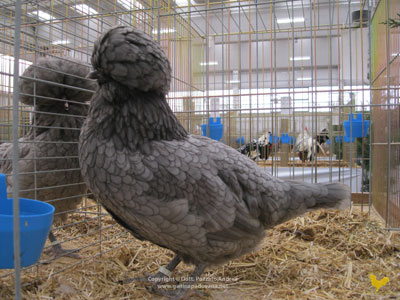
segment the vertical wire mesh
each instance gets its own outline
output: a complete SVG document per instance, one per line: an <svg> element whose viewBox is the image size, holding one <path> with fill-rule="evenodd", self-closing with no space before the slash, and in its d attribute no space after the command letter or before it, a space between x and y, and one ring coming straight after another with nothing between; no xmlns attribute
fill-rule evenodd
<svg viewBox="0 0 400 300"><path fill-rule="evenodd" d="M393 0L381 1L376 9L363 1L336 0L282 1L189 1L153 0L149 1L129 0L51 0L47 1L22 1L20 57L18 61L20 74L42 57L72 57L79 60L82 65L89 65L93 43L102 33L115 24L130 25L146 32L158 41L170 59L173 75L168 101L179 120L191 134L202 134L202 124L206 135L211 135L210 117L220 116L223 126L222 142L236 149L250 142L250 152L258 149L251 143L271 131L268 159L257 158L256 162L275 176L313 182L341 181L351 185L355 202L365 205L370 198L369 209L375 210L385 219L387 228L400 229L400 153L399 72L400 66L399 29L380 24L390 18L395 18L400 9L400 2ZM71 196L85 199L78 208L70 211L66 223L52 226L60 244L67 248L78 248L81 258L68 265L58 264L50 255L44 254L37 266L22 268L23 276L42 280L128 243L132 238L118 227L96 201L87 198L91 192ZM14 1L3 1L0 5L0 119L0 143L9 143L12 139L12 113L14 47L14 14L16 7ZM311 150L319 148L316 138L324 128L328 129L329 145L323 146L327 155L316 152L313 161L301 162L295 140L286 145L274 138L287 134L295 139L307 132L311 137ZM367 136L347 143L343 124L351 113L361 113L362 119L371 121L371 129ZM39 127L36 110L30 106L19 104L18 137L24 137L30 129ZM41 187L39 178L43 174L38 165L42 158L34 151L32 176L35 182L30 190L36 198L43 189L50 191L56 186ZM369 10L365 21L362 12L358 23L352 19L352 12ZM12 271L0 269L0 278L12 277ZM36 146L40 142L36 134L31 143ZM65 200L54 198L49 203ZM56 170L47 170L51 173L57 176ZM45 250L51 249L52 244L48 243Z"/></svg>
<svg viewBox="0 0 400 300"><path fill-rule="evenodd" d="M192 24L198 23L199 32L204 42L204 59L200 76L205 84L201 87L203 103L194 98L189 100L196 102L194 115L208 129L204 134L209 135L209 116L214 112L218 98L229 98L219 110L225 127L222 141L233 147L239 148L244 143L250 143L250 151L255 150L252 141L268 131L278 137L285 133L280 123L287 118L283 110L289 111L289 133L295 137L307 130L313 138L318 136L323 128L328 128L329 145L325 145L326 156L318 154L307 164L301 163L297 157L296 147L290 147L289 177L317 182L330 181L341 181L350 185L356 202L361 204L363 210L370 193L371 164L369 157L370 136L358 137L346 136L343 123L348 120L350 113L354 119L361 112L362 130L366 129L364 121L371 121L370 111L372 95L370 91L368 65L369 24L375 8L362 1L308 1L300 3L273 0L265 2L208 2L190 5L188 10L182 5L179 11L184 15L191 15ZM272 157L263 162L259 158L257 162L276 176L287 176L281 160L283 153L282 143L272 143ZM370 11L366 15L361 12L359 20L354 20L353 13L357 11ZM218 48L209 41L218 41L219 36L225 46ZM305 19L283 23L281 19L295 19L301 17ZM320 148L314 140L312 147ZM281 100L289 97L289 103ZM353 132L353 121L349 129ZM192 61L191 66L197 63Z"/></svg>

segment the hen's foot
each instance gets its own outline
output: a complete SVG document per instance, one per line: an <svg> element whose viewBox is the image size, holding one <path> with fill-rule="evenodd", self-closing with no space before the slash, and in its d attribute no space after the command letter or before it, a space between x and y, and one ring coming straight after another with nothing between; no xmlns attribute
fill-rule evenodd
<svg viewBox="0 0 400 300"><path fill-rule="evenodd" d="M195 269L191 275L189 280L181 284L173 286L173 290L169 290L159 289L163 286L160 284L156 285L152 285L151 289L147 289L151 292L163 296L167 297L171 300L177 300L190 299L190 296L194 293L198 295L203 295L205 294L194 289L197 278L199 278L206 268L208 266L205 264L200 264L195 267Z"/></svg>
<svg viewBox="0 0 400 300"><path fill-rule="evenodd" d="M146 288L150 293L161 296L166 297L170 300L178 300L191 299L192 296L196 295L202 297L207 296L207 294L201 291L196 290L192 288L180 288L176 290L166 290L160 287L162 285L153 285L150 287Z"/></svg>
<svg viewBox="0 0 400 300"><path fill-rule="evenodd" d="M119 281L120 284L125 284L133 282L148 282L152 284L153 285L161 284L165 284L174 280L169 277L172 275L172 272L181 261L181 259L176 255L170 263L165 267L160 267L159 271L155 274L154 275L147 273L146 272L144 277L139 277L131 278Z"/></svg>
<svg viewBox="0 0 400 300"><path fill-rule="evenodd" d="M81 249L64 249L58 241L52 231L50 231L49 234L49 239L53 244L51 248L44 252L49 254L51 251L53 254L52 258L64 257L68 257L76 259L81 259L81 257L76 253L74 252L78 252Z"/></svg>
<svg viewBox="0 0 400 300"><path fill-rule="evenodd" d="M59 244L54 244L56 245L52 245L52 247L44 251L47 254L52 254L52 258L67 257L73 258L76 259L81 259L81 257L77 252L81 249L65 249Z"/></svg>

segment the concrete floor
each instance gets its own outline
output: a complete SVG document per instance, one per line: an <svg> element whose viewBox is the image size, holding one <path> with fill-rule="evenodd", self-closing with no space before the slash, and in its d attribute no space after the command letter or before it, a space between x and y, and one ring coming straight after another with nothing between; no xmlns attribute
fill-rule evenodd
<svg viewBox="0 0 400 300"><path fill-rule="evenodd" d="M280 178L308 182L312 183L313 182L323 183L334 182L341 182L346 184L350 186L353 193L360 192L362 185L362 168L344 168L332 167L332 170L328 167L318 167L316 171L315 168L309 167L296 168L288 167L277 167L265 166L264 169L271 174Z"/></svg>

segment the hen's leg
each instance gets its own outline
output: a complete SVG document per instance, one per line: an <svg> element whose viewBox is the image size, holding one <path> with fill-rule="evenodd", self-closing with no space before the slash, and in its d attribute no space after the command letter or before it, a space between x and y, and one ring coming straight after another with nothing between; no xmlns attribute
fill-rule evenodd
<svg viewBox="0 0 400 300"><path fill-rule="evenodd" d="M50 231L49 236L49 240L53 243L51 250L53 253L54 257L68 257L77 259L81 259L81 258L76 252L80 249L66 249L62 248L61 244L59 243L58 242L52 231Z"/></svg>
<svg viewBox="0 0 400 300"><path fill-rule="evenodd" d="M132 282L151 282L154 287L155 285L165 283L163 279L169 278L172 272L177 266L181 261L181 260L177 254L168 265L164 267L160 267L159 271L155 274L153 275L149 274L144 277L139 277L126 279L122 281L119 282L123 284L124 284Z"/></svg>
<svg viewBox="0 0 400 300"><path fill-rule="evenodd" d="M195 290L193 288L197 280L201 275L203 273L207 266L207 264L198 264L200 265L196 265L195 269L191 275L188 281L182 284L178 284L178 287L176 290L160 290L158 286L157 285L153 285L150 291L160 295L165 296L170 298L170 300L180 300L186 298L184 297L189 297L190 292L193 292L198 294L202 294L202 293ZM179 287L180 285L183 287Z"/></svg>

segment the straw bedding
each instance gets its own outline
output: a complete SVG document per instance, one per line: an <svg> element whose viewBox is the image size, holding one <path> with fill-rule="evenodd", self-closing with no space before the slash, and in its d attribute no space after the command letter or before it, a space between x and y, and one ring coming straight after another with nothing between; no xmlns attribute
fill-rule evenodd
<svg viewBox="0 0 400 300"><path fill-rule="evenodd" d="M330 211L319 211L310 213L281 225L268 232L266 237L259 250L223 266L211 268L202 277L197 287L201 293L194 294L190 299L393 299L400 299L400 234L385 231L378 221L359 211L344 212ZM60 258L47 264L25 270L22 277L24 298L31 299L161 299L161 297L149 294L145 288L147 284L139 282L122 285L117 282L130 277L144 276L145 272L154 273L160 264L165 264L173 257L172 253L146 242L141 242L132 238L108 216L102 216L101 249L103 254L99 256L100 247L98 243L99 233L83 236L86 247L80 251L83 261L66 258ZM57 234L65 239L91 232L100 225L98 218L89 218L85 222L58 231ZM12 274L1 278L6 270L0 270L0 299L12 299L14 291ZM175 278L181 281L191 274L192 267L181 264L174 273ZM370 273L376 275L378 281L386 275L390 281L377 292L369 279ZM80 245L79 238L67 244L69 248ZM49 257L43 254L40 261L45 261ZM76 216L71 217L77 221L82 217ZM90 238L94 241L95 245L90 246Z"/></svg>

